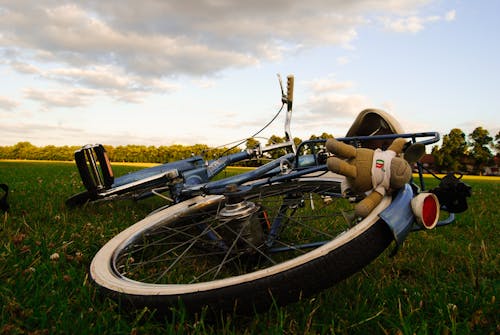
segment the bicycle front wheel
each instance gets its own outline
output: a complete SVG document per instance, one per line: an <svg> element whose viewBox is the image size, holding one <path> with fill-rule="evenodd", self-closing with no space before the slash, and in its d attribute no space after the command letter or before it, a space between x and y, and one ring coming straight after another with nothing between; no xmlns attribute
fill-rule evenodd
<svg viewBox="0 0 500 335"><path fill-rule="evenodd" d="M354 209L346 199L331 197L340 193L340 183L332 179L305 178L300 180L259 187L234 201L222 195L199 196L152 214L115 236L95 255L89 271L94 282L114 297L137 306L164 308L181 302L190 310L197 310L207 305L218 309L247 311L266 309L273 303L286 304L326 288L360 270L381 253L391 243L392 237L387 225L376 215L392 201L388 197L363 221L352 225L345 216Z"/></svg>

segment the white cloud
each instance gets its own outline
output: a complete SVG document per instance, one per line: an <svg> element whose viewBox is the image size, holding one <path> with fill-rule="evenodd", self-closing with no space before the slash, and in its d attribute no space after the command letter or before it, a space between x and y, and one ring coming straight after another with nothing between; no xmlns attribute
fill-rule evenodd
<svg viewBox="0 0 500 335"><path fill-rule="evenodd" d="M395 20L385 19L385 27L390 30L397 32L410 32L415 33L424 29L424 24L423 19L415 16L404 18L399 18Z"/></svg>
<svg viewBox="0 0 500 335"><path fill-rule="evenodd" d="M33 50L43 50L41 54L32 56L39 62L42 58L72 65L87 66L97 64L116 64L130 72L156 76L173 75L180 73L201 73L217 71L229 64L245 66L256 62L255 58L243 53L234 52L228 48L213 48L201 42L194 36L189 37L169 31L145 33L139 29L118 29L100 17L94 17L91 11L74 4L43 8L38 7L22 10L10 9L1 15L0 27L4 32L4 43L21 49L29 57ZM111 13L102 13L105 18ZM202 56L205 61L199 63Z"/></svg>
<svg viewBox="0 0 500 335"><path fill-rule="evenodd" d="M19 107L19 102L16 101L12 99L6 97L0 96L0 109L6 110L9 111L15 109L18 105Z"/></svg>
<svg viewBox="0 0 500 335"><path fill-rule="evenodd" d="M256 1L241 3L204 1L162 2L146 0L140 3L133 1L100 1L56 3L41 0L34 6L29 3L19 2L0 5L0 50L7 62L17 73L56 83L62 86L48 90L37 88L24 88L25 98L40 102L46 107L77 107L90 103L89 96L107 96L116 100L131 102L141 102L148 94L171 92L179 87L171 82L183 75L208 78L223 69L254 66L262 62L280 60L284 53L312 46L330 44L348 46L357 35L356 28L366 22L358 10L350 10L348 5L345 14L327 1L315 0L316 5L284 1Z"/></svg>
<svg viewBox="0 0 500 335"><path fill-rule="evenodd" d="M51 77L57 80L62 81L74 82L84 84L86 86L110 89L123 89L128 87L133 84L132 80L123 76L119 76L116 72L114 74L109 67L104 67L100 66L93 69L65 68L59 68L48 71L47 70L46 77Z"/></svg>
<svg viewBox="0 0 500 335"><path fill-rule="evenodd" d="M44 123L22 122L17 122L4 122L0 123L0 132L3 136L3 145L12 145L21 141L28 141L35 145L47 145L47 143L56 143L74 145L78 145L82 143L74 143L72 139L76 138L84 132L80 129L60 125L56 125ZM71 143L67 143L70 138Z"/></svg>
<svg viewBox="0 0 500 335"><path fill-rule="evenodd" d="M203 79L195 80L194 82L198 87L205 88L211 88L216 86L216 82L214 80L210 80L205 78Z"/></svg>
<svg viewBox="0 0 500 335"><path fill-rule="evenodd" d="M337 57L337 59L336 60L338 65L345 65L350 63L351 61L349 57L343 56L341 57Z"/></svg>
<svg viewBox="0 0 500 335"><path fill-rule="evenodd" d="M75 107L87 104L89 95L97 95L108 96L116 100L131 102L136 103L142 102L145 97L153 93L162 93L171 92L179 88L178 84L171 83L166 80L152 77L142 77L135 75L122 73L122 69L111 66L97 66L90 68L84 68L64 67L44 69L28 64L21 62L16 62L11 64L15 70L20 73L37 75L37 78L53 81L63 85L58 89L53 89L42 94L43 90L29 88L25 90L25 96L33 100L43 101L46 107L50 107L50 102L53 102L55 107ZM68 94L68 85L74 89Z"/></svg>
<svg viewBox="0 0 500 335"><path fill-rule="evenodd" d="M366 26L382 26L393 31L416 33L432 22L454 20L456 15L454 9L443 16L422 15L418 11L431 0L358 1L324 0L296 1L284 0L224 1L202 0L168 1L144 0L139 2L127 0L89 1L84 2L40 0L35 5L31 2L15 1L0 4L0 57L0 65L9 66L18 74L38 79L23 90L24 98L40 103L44 108L87 106L100 97L135 103L144 101L149 95L174 91L180 88L175 83L187 77L202 87L213 87L212 79L224 70L253 67L269 62L281 62L286 56L319 47L355 48L360 28ZM320 127L325 122L332 124L343 118L351 118L364 108L371 107L369 99L361 94L349 94L343 91L354 87L351 81L340 81L331 76L308 82L311 97L303 106L311 116L318 116L318 121L301 119L302 123L317 122ZM0 99L0 109L15 109L15 103ZM351 59L347 57L337 57L337 65L346 65ZM372 20L374 13L384 19Z"/></svg>
<svg viewBox="0 0 500 335"><path fill-rule="evenodd" d="M34 62L53 62L65 66L81 68L113 65L124 73L133 73L141 76L172 77L179 75L209 75L228 68L252 66L260 62L279 60L285 52L313 46L334 45L349 47L357 37L357 28L369 23L364 14L373 11L396 13L418 8L422 3L406 0L378 3L368 0L345 2L322 0L307 1L285 1L215 2L210 0L163 2L148 0L140 1L105 1L69 2L62 4L41 0L34 7L32 3L19 2L0 5L0 45L7 49L16 51L28 65ZM411 18L393 22L394 29L421 29L419 20ZM32 68L18 66L18 71L30 72Z"/></svg>
<svg viewBox="0 0 500 335"><path fill-rule="evenodd" d="M448 21L454 21L456 17L456 11L454 10L452 10L448 12L445 15L445 20Z"/></svg>
<svg viewBox="0 0 500 335"><path fill-rule="evenodd" d="M456 13L454 10L448 12L443 16L434 15L430 16L424 16L412 15L404 17L383 17L379 19L379 20L387 30L388 30L400 33L417 33L425 29L426 25L433 22L444 21L452 21L455 19Z"/></svg>
<svg viewBox="0 0 500 335"><path fill-rule="evenodd" d="M27 74L35 75L40 73L39 69L35 66L34 65L18 61L15 61L11 63L12 68L18 72L20 73Z"/></svg>
<svg viewBox="0 0 500 335"><path fill-rule="evenodd" d="M343 136L345 131L351 124L357 114L364 109L369 108L373 106L369 99L364 95L357 93L346 93L347 90L352 88L356 85L350 81L340 81L336 79L335 75L331 74L325 78L315 79L305 83L310 93L307 101L298 107L303 112L294 116L294 128L303 129L324 129L328 132L334 132Z"/></svg>
<svg viewBox="0 0 500 335"><path fill-rule="evenodd" d="M310 115L314 116L315 118L322 119L326 122L335 118L352 118L352 116L356 116L360 111L371 106L371 104L368 98L359 94L354 94L350 95L344 94L331 93L323 95L311 97L307 104Z"/></svg>
<svg viewBox="0 0 500 335"><path fill-rule="evenodd" d="M479 127L483 127L483 128L488 130L490 136L494 138L496 134L500 131L500 127L497 120L490 120L486 119L482 118L484 119L476 119L465 122L463 122L457 125L458 128L462 129L465 134L467 135L473 132L475 128Z"/></svg>
<svg viewBox="0 0 500 335"><path fill-rule="evenodd" d="M84 87L90 87L96 89L103 90L114 95L115 92L120 92L120 94L126 94L136 92L156 92L163 93L177 89L178 85L163 80L152 77L141 77L137 75L132 75L123 73L120 68L116 68L111 66L95 66L97 67L84 69L74 68L59 68L46 71L45 77L54 79L61 82L69 82Z"/></svg>
<svg viewBox="0 0 500 335"><path fill-rule="evenodd" d="M72 89L63 91L57 90L42 90L31 88L27 88L23 90L25 98L39 102L46 107L75 107L84 106L89 104L91 99L90 98L95 96L97 92L95 90L85 89Z"/></svg>
<svg viewBox="0 0 500 335"><path fill-rule="evenodd" d="M343 90L354 86L353 82L347 81L339 81L335 79L331 74L328 78L316 79L306 83L309 88L313 91L313 94L319 94L327 92Z"/></svg>
<svg viewBox="0 0 500 335"><path fill-rule="evenodd" d="M297 107L302 112L294 114L293 135L307 137L313 132L326 132L334 134L336 136L344 136L347 130L351 125L357 114L362 110L373 106L368 98L359 94L325 93L327 94L314 95L309 98L307 102Z"/></svg>

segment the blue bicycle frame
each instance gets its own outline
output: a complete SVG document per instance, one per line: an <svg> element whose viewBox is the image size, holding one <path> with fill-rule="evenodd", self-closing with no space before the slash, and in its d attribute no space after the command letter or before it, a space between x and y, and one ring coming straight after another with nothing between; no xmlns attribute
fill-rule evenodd
<svg viewBox="0 0 500 335"><path fill-rule="evenodd" d="M249 192L254 188L277 183L281 183L313 175L317 177L328 172L326 165L327 154L325 148L326 139L308 140L296 147L290 133L290 127L293 93L293 76L288 76L287 95L282 92L282 103L288 105L285 126L285 143L245 150L208 161L204 160L201 155L144 169L115 178L107 154L102 145L93 145L85 146L75 153L75 159L84 185L87 191L68 199L67 204L75 203L79 204L85 201L112 199L124 196L131 196L136 200L156 195L160 196L175 204L198 195L241 193ZM425 188L422 165L417 163L420 186L416 185L413 181L394 196L393 203L385 210L380 215L392 230L396 241L400 244L409 232L420 228L413 224L415 220L410 205L412 198ZM265 152L285 148L290 152L257 168L247 172L219 180L213 180L222 170L235 163L254 158L261 158ZM415 133L346 137L336 139L359 147L362 142L377 140L393 140L398 137L410 139L410 142L426 145L438 142L441 136L436 132ZM279 215L277 221L272 224L270 236L280 228ZM453 214L447 220L439 223L439 226L453 222ZM336 193L330 196L343 197L340 185ZM339 176L339 186L345 177ZM163 195L168 191L169 196Z"/></svg>

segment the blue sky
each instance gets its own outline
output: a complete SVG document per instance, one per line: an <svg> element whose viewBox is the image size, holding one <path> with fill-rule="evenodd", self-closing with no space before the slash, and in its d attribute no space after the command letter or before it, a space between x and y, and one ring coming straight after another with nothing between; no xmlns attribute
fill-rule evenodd
<svg viewBox="0 0 500 335"><path fill-rule="evenodd" d="M34 3L27 1L0 1L0 145L12 145L20 141L28 141L36 145L82 145L87 143L164 145L204 143L215 146L250 136L270 119L280 107L280 94L276 74L294 74L296 83L292 135L306 139L312 134L331 133L336 136L343 136L358 113L365 108L381 108L395 116L407 131L438 131L445 134L457 126L467 134L479 125L486 128L493 137L500 129L500 44L499 1L494 1L368 0L348 1L312 0L307 2L278 0L272 1L233 2L220 0L154 1L56 1L42 0ZM262 135L283 135L283 117Z"/></svg>

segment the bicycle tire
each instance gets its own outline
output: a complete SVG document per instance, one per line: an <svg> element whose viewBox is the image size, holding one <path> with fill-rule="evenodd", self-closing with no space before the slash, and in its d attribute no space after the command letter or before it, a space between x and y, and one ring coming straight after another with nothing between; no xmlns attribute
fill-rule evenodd
<svg viewBox="0 0 500 335"><path fill-rule="evenodd" d="M370 215L350 229L345 230L325 244L305 253L277 264L254 271L224 278L192 283L169 283L159 284L142 282L126 277L127 273L118 273L119 263L124 261L122 254L138 244L138 240L160 228L169 228L174 223L193 214L218 205L225 200L223 195L199 196L163 210L147 217L118 234L102 247L91 262L90 273L92 280L108 294L124 303L139 307L146 306L166 310L179 302L189 310L195 311L207 306L217 310L248 312L264 310L273 304L282 305L293 302L318 292L348 277L363 268L384 251L393 239L390 230L377 214L391 203L391 198L385 197L382 202ZM329 182L324 180L294 181L299 190L309 192L315 188L310 185L327 183L322 189L326 189ZM292 182L284 185L266 186L259 190L267 194L283 189L292 190Z"/></svg>

